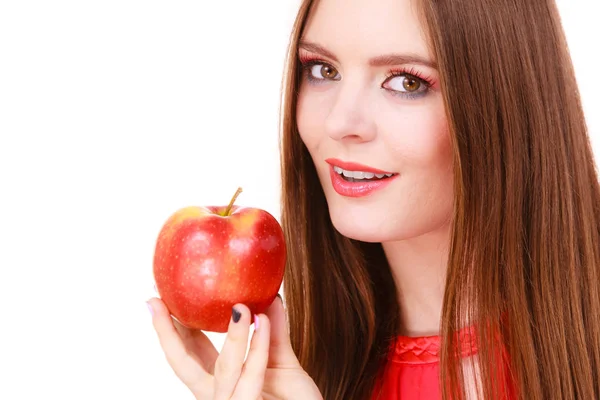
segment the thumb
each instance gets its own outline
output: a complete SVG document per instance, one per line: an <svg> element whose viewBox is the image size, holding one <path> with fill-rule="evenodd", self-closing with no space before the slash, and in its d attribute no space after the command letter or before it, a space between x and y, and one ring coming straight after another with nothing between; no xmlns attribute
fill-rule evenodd
<svg viewBox="0 0 600 400"><path fill-rule="evenodd" d="M292 348L287 328L286 318L282 300L279 294L265 312L270 321L271 326L268 368L291 367L300 367L299 362Z"/></svg>

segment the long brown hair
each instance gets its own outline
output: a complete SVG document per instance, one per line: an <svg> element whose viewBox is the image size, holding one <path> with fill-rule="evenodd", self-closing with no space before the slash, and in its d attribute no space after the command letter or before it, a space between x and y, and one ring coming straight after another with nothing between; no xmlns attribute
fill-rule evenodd
<svg viewBox="0 0 600 400"><path fill-rule="evenodd" d="M522 399L600 399L600 190L575 76L557 8L552 0L420 0L419 5L433 55L437 61L454 154L454 213L441 330L443 344L440 382L444 399L465 398L464 368L455 350L461 346L456 331L476 320L480 391L486 399L499 398L500 378L513 380ZM314 378L325 399L361 399L369 397L391 341L399 331L399 307L391 273L379 244L362 243L341 236L331 224L325 198L312 161L296 129L296 98L300 82L297 47L314 1L303 1L291 35L282 101L282 222L289 250L284 286L292 344L304 369ZM508 377L496 368L504 354L509 357Z"/></svg>

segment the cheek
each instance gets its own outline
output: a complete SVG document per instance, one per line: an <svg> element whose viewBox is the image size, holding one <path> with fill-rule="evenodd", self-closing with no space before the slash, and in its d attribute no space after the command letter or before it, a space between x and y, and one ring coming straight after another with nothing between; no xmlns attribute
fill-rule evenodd
<svg viewBox="0 0 600 400"><path fill-rule="evenodd" d="M448 166L452 155L450 139L443 106L441 100L413 107L408 107L399 112L384 114L381 118L381 126L385 125L384 131L392 133L384 136L386 145L394 152L394 156L413 166L430 168L434 166Z"/></svg>
<svg viewBox="0 0 600 400"><path fill-rule="evenodd" d="M323 94L315 93L309 89L303 90L301 85L297 102L296 111L297 126L301 137L306 146L311 152L317 149L322 141L324 134L323 128L328 111L326 98Z"/></svg>
<svg viewBox="0 0 600 400"><path fill-rule="evenodd" d="M316 138L316 131L314 128L315 123L311 116L313 107L310 100L307 95L305 90L300 89L296 109L296 113L297 127L301 138L309 150L310 150L314 147Z"/></svg>

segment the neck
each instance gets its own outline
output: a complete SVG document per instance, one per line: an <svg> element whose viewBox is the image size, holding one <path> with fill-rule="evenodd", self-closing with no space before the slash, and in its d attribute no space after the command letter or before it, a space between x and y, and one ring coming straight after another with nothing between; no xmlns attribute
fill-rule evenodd
<svg viewBox="0 0 600 400"><path fill-rule="evenodd" d="M417 237L400 241L381 243L389 263L398 293L401 316L402 335L409 336L426 336L439 334L439 325L441 317L445 283L450 229L450 225L444 225L438 229Z"/></svg>

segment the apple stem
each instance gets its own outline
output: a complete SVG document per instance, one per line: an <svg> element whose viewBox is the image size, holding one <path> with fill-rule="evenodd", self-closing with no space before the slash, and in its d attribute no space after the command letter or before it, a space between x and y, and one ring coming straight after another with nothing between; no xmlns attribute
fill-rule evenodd
<svg viewBox="0 0 600 400"><path fill-rule="evenodd" d="M224 216L229 216L232 208L237 198L242 191L242 189L243 188L239 187L238 188L230 202L226 209L224 213Z"/></svg>

